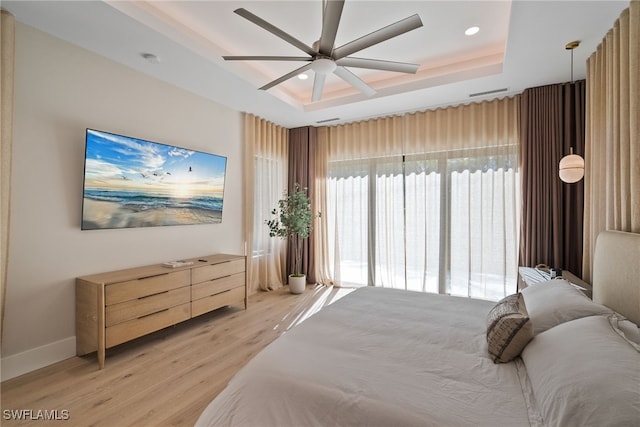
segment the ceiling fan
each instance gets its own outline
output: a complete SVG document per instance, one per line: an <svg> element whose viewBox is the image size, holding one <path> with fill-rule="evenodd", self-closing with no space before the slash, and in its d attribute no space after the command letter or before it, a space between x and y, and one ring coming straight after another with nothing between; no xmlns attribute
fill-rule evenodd
<svg viewBox="0 0 640 427"><path fill-rule="evenodd" d="M223 56L224 60L299 61L309 63L282 76L259 88L265 91L311 69L315 74L312 97L312 101L317 101L321 99L325 81L327 75L333 73L366 95L371 96L376 93L375 90L345 67L372 69L415 74L420 65L407 63L364 58L351 57L350 55L402 34L421 27L423 23L417 13L338 47L334 45L345 0L323 0L322 29L320 39L309 46L273 25L243 8L236 9L235 13L259 26L306 53L308 57L284 56Z"/></svg>

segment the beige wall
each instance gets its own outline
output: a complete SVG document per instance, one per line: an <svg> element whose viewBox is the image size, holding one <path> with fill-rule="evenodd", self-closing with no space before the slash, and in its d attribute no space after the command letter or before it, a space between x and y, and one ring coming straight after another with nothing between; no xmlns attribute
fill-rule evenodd
<svg viewBox="0 0 640 427"><path fill-rule="evenodd" d="M242 175L241 114L96 55L19 23L16 35L16 72L11 224L5 327L2 360L3 379L73 355L75 351L74 277L81 275L219 252L243 253L242 220ZM228 156L223 224L87 231L80 231L85 128L87 127Z"/></svg>

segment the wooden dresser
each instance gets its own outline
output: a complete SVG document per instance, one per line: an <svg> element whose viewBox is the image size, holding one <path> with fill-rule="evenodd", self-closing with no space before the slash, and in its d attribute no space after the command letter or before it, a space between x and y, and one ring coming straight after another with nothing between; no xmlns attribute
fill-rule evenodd
<svg viewBox="0 0 640 427"><path fill-rule="evenodd" d="M184 267L168 268L158 264L80 277L76 279L76 355L83 355L96 351L100 368L104 367L106 349L225 306L240 303L247 307L246 257L242 256L221 254L184 260L193 264Z"/></svg>

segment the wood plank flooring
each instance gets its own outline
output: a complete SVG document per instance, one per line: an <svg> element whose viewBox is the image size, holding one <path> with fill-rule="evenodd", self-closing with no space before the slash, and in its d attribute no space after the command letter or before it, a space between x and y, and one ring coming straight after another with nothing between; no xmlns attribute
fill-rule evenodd
<svg viewBox="0 0 640 427"><path fill-rule="evenodd" d="M354 289L318 287L308 286L306 292L300 295L289 294L287 287L273 292L259 292L249 297L249 309L231 306L209 313L128 343L107 350L105 369L99 370L95 354L72 358L2 383L0 425L5 426L38 425L95 426L192 426L209 402L222 390L233 375L263 348L288 329L323 307L349 293ZM69 418L65 420L11 420L10 410L31 410L31 416L37 416L39 411L57 411L58 418Z"/></svg>

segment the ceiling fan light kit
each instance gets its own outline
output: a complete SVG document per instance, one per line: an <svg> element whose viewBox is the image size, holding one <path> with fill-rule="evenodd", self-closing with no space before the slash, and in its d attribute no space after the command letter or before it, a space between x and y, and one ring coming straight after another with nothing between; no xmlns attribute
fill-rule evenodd
<svg viewBox="0 0 640 427"><path fill-rule="evenodd" d="M315 74L312 96L312 101L317 101L321 99L327 75L334 74L367 96L373 96L377 91L345 67L361 68L415 74L419 68L419 64L413 64L375 59L350 57L349 55L423 26L420 16L416 14L382 28L336 48L335 41L345 0L328 0L324 4L321 35L319 39L310 46L243 8L239 8L234 12L306 53L308 57L274 56L224 56L224 60L234 60L253 61L251 60L307 62L307 64L292 71L261 87L260 90L266 90L308 71L312 70Z"/></svg>
<svg viewBox="0 0 640 427"><path fill-rule="evenodd" d="M334 72L337 67L335 62L328 58L317 58L312 63L311 68L314 72L326 75Z"/></svg>

